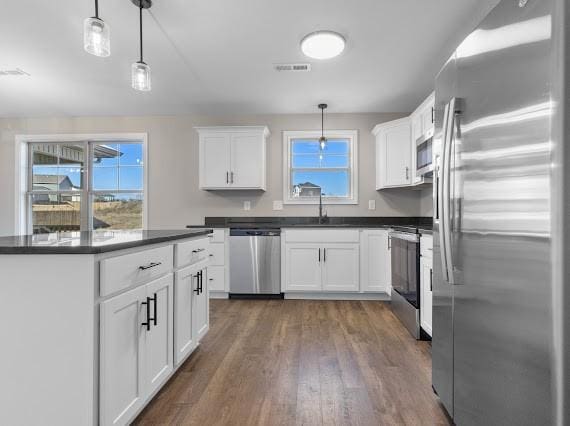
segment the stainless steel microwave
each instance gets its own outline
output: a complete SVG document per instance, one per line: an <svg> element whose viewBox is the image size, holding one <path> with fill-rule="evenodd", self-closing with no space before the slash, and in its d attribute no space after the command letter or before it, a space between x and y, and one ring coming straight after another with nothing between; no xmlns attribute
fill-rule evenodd
<svg viewBox="0 0 570 426"><path fill-rule="evenodd" d="M416 141L416 176L432 177L433 175L432 149L433 141L433 136L428 138L421 138Z"/></svg>

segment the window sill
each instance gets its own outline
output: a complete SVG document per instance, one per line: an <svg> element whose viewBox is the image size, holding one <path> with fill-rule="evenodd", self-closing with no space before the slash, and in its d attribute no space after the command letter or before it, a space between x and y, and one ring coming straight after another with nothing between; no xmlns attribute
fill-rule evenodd
<svg viewBox="0 0 570 426"><path fill-rule="evenodd" d="M335 199L331 200L323 200L321 204L325 206L330 205L357 205L359 204L357 199ZM290 199L288 200L284 200L283 203L285 205L306 205L319 206L319 200L296 200Z"/></svg>

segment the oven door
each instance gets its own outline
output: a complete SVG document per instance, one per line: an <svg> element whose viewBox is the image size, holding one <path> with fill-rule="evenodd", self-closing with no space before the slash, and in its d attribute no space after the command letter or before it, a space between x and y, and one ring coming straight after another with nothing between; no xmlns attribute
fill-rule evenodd
<svg viewBox="0 0 570 426"><path fill-rule="evenodd" d="M392 288L416 308L419 310L419 237L415 234L399 233L395 232L390 234L391 240L391 258L392 280Z"/></svg>

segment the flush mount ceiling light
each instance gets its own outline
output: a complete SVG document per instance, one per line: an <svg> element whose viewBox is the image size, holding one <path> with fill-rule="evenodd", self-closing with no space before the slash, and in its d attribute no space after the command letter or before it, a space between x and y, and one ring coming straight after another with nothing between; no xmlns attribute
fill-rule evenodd
<svg viewBox="0 0 570 426"><path fill-rule="evenodd" d="M143 57L143 26L142 13L143 9L149 9L152 5L152 0L131 0L133 4L139 8L139 30L140 52L140 59L131 65L131 74L132 86L135 90L144 91L151 91L151 70L149 65L144 62Z"/></svg>
<svg viewBox="0 0 570 426"><path fill-rule="evenodd" d="M324 135L324 111L328 106L329 105L323 103L318 105L318 107L321 111L321 136L319 139L319 145L322 152L326 147L327 140Z"/></svg>
<svg viewBox="0 0 570 426"><path fill-rule="evenodd" d="M96 16L84 19L84 48L86 52L99 57L108 57L110 54L110 29L109 25L99 18L98 9L98 0L95 0L95 15Z"/></svg>
<svg viewBox="0 0 570 426"><path fill-rule="evenodd" d="M318 31L309 34L301 40L301 51L307 56L314 59L329 59L337 56L341 54L345 48L346 42L345 38L341 34L331 31Z"/></svg>

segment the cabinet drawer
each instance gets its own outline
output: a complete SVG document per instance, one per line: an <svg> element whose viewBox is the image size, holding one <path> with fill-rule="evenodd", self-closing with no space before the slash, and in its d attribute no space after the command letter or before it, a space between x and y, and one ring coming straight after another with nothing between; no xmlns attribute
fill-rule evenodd
<svg viewBox="0 0 570 426"><path fill-rule="evenodd" d="M200 239L187 241L176 244L176 268L180 268L189 265L199 262L208 258L209 250L209 238L202 238Z"/></svg>
<svg viewBox="0 0 570 426"><path fill-rule="evenodd" d="M347 242L354 243L359 243L359 230L357 229L346 230L320 229L311 229L301 230L289 229L285 231L285 236L286 242L297 243L334 243L338 242L343 243Z"/></svg>
<svg viewBox="0 0 570 426"><path fill-rule="evenodd" d="M163 275L172 270L173 264L173 245L166 246L102 260L100 263L100 296L106 296L132 286L149 282Z"/></svg>
<svg viewBox="0 0 570 426"><path fill-rule="evenodd" d="M433 240L432 236L422 236L420 239L420 253L422 257L432 258L433 256Z"/></svg>
<svg viewBox="0 0 570 426"><path fill-rule="evenodd" d="M211 243L225 243L226 229L214 229L213 233L211 234L210 235L210 239L209 237Z"/></svg>
<svg viewBox="0 0 570 426"><path fill-rule="evenodd" d="M225 291L225 266L209 266L207 271L208 281L208 286L210 291Z"/></svg>
<svg viewBox="0 0 570 426"><path fill-rule="evenodd" d="M210 256L210 266L221 266L225 265L225 244L221 244L217 243L218 244L211 244L209 248Z"/></svg>

